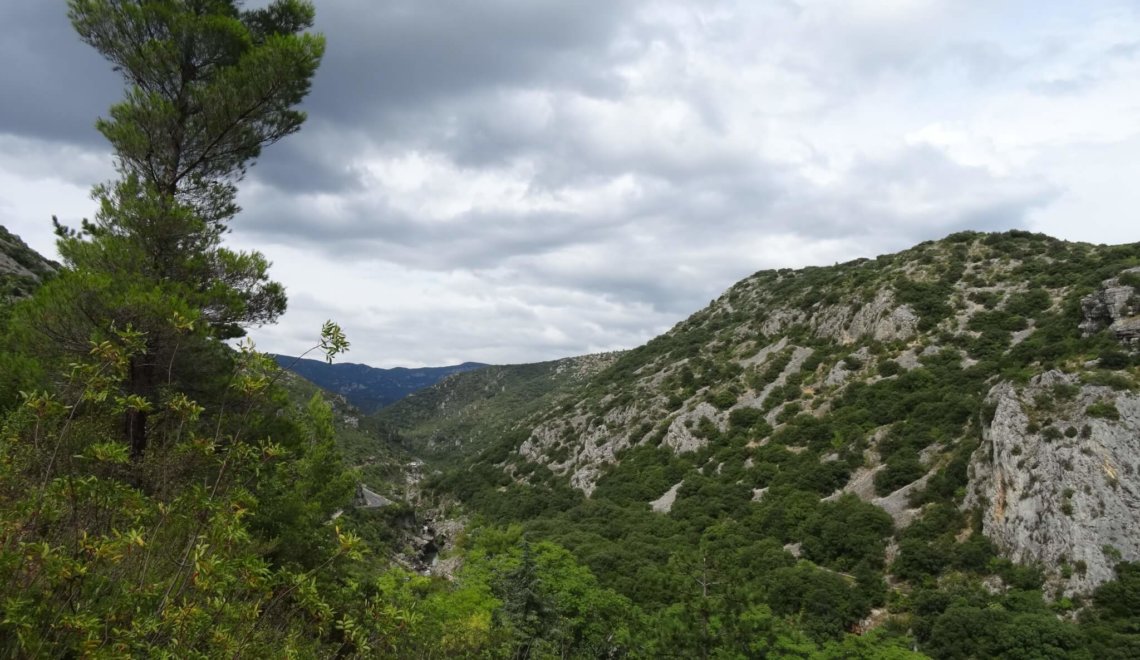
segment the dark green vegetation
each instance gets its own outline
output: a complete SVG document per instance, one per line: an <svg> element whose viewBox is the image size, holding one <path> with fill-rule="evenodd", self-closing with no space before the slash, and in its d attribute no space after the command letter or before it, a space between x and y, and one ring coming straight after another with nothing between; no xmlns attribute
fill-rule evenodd
<svg viewBox="0 0 1140 660"><path fill-rule="evenodd" d="M493 524L521 524L530 537L564 545L605 584L630 600L658 638L640 645L689 657L808 656L834 644L855 644L849 632L869 623L876 633L859 639L873 658L914 646L935 657L1132 657L1140 638L1128 618L1140 616L1127 595L1134 568L1120 563L1121 579L1084 598L1063 598L1044 578L1058 567L1018 566L1002 558L965 505L970 461L993 414L985 395L999 381L1022 383L1050 368L1081 373L1083 381L1134 391L1138 381L1136 354L1105 331L1082 337L1080 301L1106 280L1140 264L1140 245L1102 246L1068 243L1023 232L989 235L964 232L902 253L832 267L762 272L734 286L719 300L647 345L622 354L589 379L554 383L501 373L493 392L535 391L527 407L504 406L489 414L486 402L453 393L480 391L476 374L461 375L382 411L380 419L398 431L409 450L430 457L443 447L455 468L433 478L427 487L444 499L456 498ZM904 303L917 317L909 334L869 322L863 335L850 333L856 310L874 303L884 290L894 293L876 319ZM763 647L755 616L793 636ZM1108 401L1090 405L1087 416L1115 420L1120 414ZM667 512L653 512L648 504L676 486L676 498ZM1108 601L1121 603L1107 624ZM883 496L882 508L865 500Z"/></svg>
<svg viewBox="0 0 1140 660"><path fill-rule="evenodd" d="M273 355L279 366L295 373L325 390L344 396L349 403L365 413L372 413L403 398L411 393L435 384L450 375L481 368L488 365L470 362L452 366L438 367L385 369L350 363L332 364L322 361L278 355Z"/></svg>

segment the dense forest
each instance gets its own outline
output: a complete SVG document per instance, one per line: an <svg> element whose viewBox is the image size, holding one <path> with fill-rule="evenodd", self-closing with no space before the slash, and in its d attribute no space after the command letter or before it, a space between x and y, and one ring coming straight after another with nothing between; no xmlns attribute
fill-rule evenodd
<svg viewBox="0 0 1140 660"><path fill-rule="evenodd" d="M249 327L277 321L288 302L264 255L227 249L222 239L237 214L237 186L264 148L302 129L304 100L325 50L310 2L283 0L250 10L235 0L68 0L69 17L78 35L122 74L126 94L96 126L114 151L117 179L94 186L97 212L76 228L55 222L60 265L40 260L4 231L5 260L21 265L0 293L0 650L4 657L303 657L1140 658L1140 568L1114 547L1096 548L1111 562L1114 576L1083 592L1066 586L1096 566L1076 559L1057 566L1011 558L987 532L988 503L970 499L972 459L1001 411L988 394L999 380L1030 388L1045 371L1071 371L1080 385L1057 385L1035 403L1032 436L1061 447L1124 427L1140 373L1136 350L1104 328L1081 331L1081 300L1108 279L1139 288L1140 247L1099 248L1023 234L963 234L892 257L823 269L760 272L667 334L634 351L456 374L371 418L285 372L244 338ZM874 299L888 287L915 316L916 336L843 341L808 323L821 306ZM410 540L429 520L456 522L436 571L412 563ZM313 350L330 361L349 349L349 340L332 321L313 329ZM844 491L870 452L877 456L869 494ZM388 507L353 507L361 482L392 497ZM1089 426L1063 424L1062 411L1090 392L1100 397L1082 409ZM874 502L909 488L904 518ZM947 329L961 308L972 310L961 333ZM1066 494L1070 511L1096 492ZM1118 493L1131 488L1131 471L1115 480Z"/></svg>

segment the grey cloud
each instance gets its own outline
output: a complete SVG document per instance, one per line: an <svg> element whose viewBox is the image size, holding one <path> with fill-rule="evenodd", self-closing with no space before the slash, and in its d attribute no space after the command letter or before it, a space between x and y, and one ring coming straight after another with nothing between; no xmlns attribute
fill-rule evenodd
<svg viewBox="0 0 1140 660"><path fill-rule="evenodd" d="M364 0L339 0L319 6L317 28L337 36L329 44L322 75L316 83L310 107L324 116L356 123L415 116L436 101L482 90L506 87L557 85L560 79L598 94L612 93L619 83L599 61L634 6L629 0L592 0L570 3L553 0L496 0L474 3L458 0L425 3L417 0L399 0L378 4Z"/></svg>
<svg viewBox="0 0 1140 660"><path fill-rule="evenodd" d="M324 193L333 194L359 191L364 184L363 175L354 161L357 150L368 140L355 131L342 129L319 118L308 123L302 132L267 149L251 173L251 180L278 189L280 194L287 195Z"/></svg>
<svg viewBox="0 0 1140 660"><path fill-rule="evenodd" d="M936 66L940 63L961 69L972 84L979 85L997 84L1018 72L1028 61L1024 58L1016 57L1001 45L992 41L957 41L947 45L927 66Z"/></svg>
<svg viewBox="0 0 1140 660"><path fill-rule="evenodd" d="M339 258L383 258L409 267L442 270L490 268L520 254L542 253L555 248L601 241L621 221L605 222L549 212L526 214L471 212L448 222L420 221L381 202L346 203L335 209L336 216L322 215L314 207L299 205L291 198L280 196L273 201L263 200L246 204L249 209L234 227L261 240L317 249Z"/></svg>
<svg viewBox="0 0 1140 660"><path fill-rule="evenodd" d="M103 144L103 139L94 128L96 118L107 113L108 107L118 99L122 88L121 81L99 54L78 40L67 19L65 3L21 0L10 0L0 4L0 61L6 63L0 69L0 132L56 140L64 140L90 145Z"/></svg>
<svg viewBox="0 0 1140 660"><path fill-rule="evenodd" d="M624 348L642 343L677 319L648 313L636 304L616 305L553 286L525 289L488 282L480 286L494 293L496 300L491 306L474 309L456 309L444 307L411 316L385 307L382 300L360 313L324 308L320 300L308 295L295 295L292 301L299 310L288 323L265 328L257 333L260 343L271 343L282 351L298 353L313 345L313 334L304 330L318 328L325 317L339 320L353 345L347 359L382 366L435 365L474 360L500 364L539 361L570 354Z"/></svg>
<svg viewBox="0 0 1140 660"><path fill-rule="evenodd" d="M1088 73L1073 77L1036 81L1029 84L1028 88L1035 93L1046 96L1062 96L1080 94L1100 82L1100 78Z"/></svg>

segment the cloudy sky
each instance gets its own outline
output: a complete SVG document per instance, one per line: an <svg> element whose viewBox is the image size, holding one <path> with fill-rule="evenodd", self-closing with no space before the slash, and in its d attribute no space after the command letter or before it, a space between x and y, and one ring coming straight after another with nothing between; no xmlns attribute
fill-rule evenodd
<svg viewBox="0 0 1140 660"><path fill-rule="evenodd" d="M1140 241L1140 4L1127 0L317 0L317 24L329 47L306 106L311 118L301 133L267 150L242 186L243 211L233 223L230 246L266 252L290 295L290 310L279 324L252 333L262 350L296 354L312 345L325 318L338 319L354 345L346 359L384 367L436 365L472 360L496 363L524 362L637 346L695 311L740 278L763 268L825 264L889 252L959 230L1033 229L1067 239L1112 243ZM123 93L109 66L70 33L63 1L0 0L0 223L52 255L51 214L73 223L92 212L90 185L112 177L110 154L92 124Z"/></svg>

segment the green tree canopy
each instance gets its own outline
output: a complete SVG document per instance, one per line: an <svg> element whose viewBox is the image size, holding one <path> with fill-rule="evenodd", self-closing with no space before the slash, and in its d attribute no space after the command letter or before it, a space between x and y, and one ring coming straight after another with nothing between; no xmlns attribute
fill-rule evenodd
<svg viewBox="0 0 1140 660"><path fill-rule="evenodd" d="M127 390L149 404L126 412L123 428L137 460L147 448L148 412L163 389L197 387L196 396L206 402L227 369L225 351L217 351L217 341L242 336L249 325L272 322L286 309L284 287L268 278L269 261L257 252L235 252L220 245L229 220L237 213L236 186L264 147L298 130L306 117L296 107L306 95L324 50L323 37L305 31L313 24L314 7L299 0L277 0L265 8L245 11L238 0L69 0L69 16L80 37L102 54L124 78L127 93L96 126L112 145L119 178L93 188L98 209L92 221L84 220L79 230L56 225L65 271L21 311L19 342L42 357L61 357L65 363L88 350L91 339L115 339L114 328L130 327L142 333L146 347L134 353L126 377Z"/></svg>

